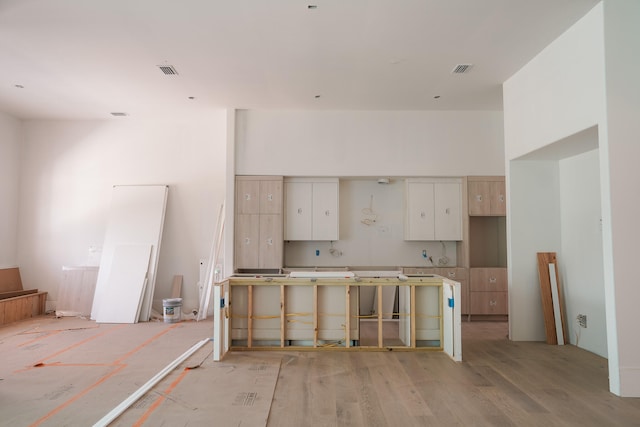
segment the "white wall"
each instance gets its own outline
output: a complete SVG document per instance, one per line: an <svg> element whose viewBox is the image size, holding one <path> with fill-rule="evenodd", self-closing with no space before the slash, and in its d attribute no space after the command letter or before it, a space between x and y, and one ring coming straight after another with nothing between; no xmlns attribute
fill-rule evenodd
<svg viewBox="0 0 640 427"><path fill-rule="evenodd" d="M558 161L559 169L561 224L561 255L558 260L566 309L566 317L570 342L604 357L607 357L606 325L602 238L599 157L598 149ZM577 326L576 318L578 314L587 315L587 329Z"/></svg>
<svg viewBox="0 0 640 427"><path fill-rule="evenodd" d="M640 3L634 0L604 0L504 84L506 174L509 194L520 191L514 179L518 162L513 160L588 128L596 128L598 135L601 198L603 267L610 391L623 396L640 396L640 345L634 320L640 293L636 280L635 255L640 234L637 227L638 197L629 187L630 182L640 182L640 171L637 164L640 152L637 136L640 132L640 90L637 80L640 70L640 30L637 23L640 18ZM510 287L526 286L527 271L520 268L521 261L532 255L516 245L529 221L535 222L534 214L525 220L508 219L509 231ZM512 336L521 339L536 339L526 325L511 323ZM512 292L511 308L515 311L529 303ZM511 209L517 209L511 200Z"/></svg>
<svg viewBox="0 0 640 427"><path fill-rule="evenodd" d="M620 378L619 391L621 395L640 397L640 343L636 318L640 299L640 287L638 283L637 258L640 229L638 225L638 213L640 209L640 195L634 188L640 181L640 169L637 164L640 157L640 144L638 140L640 133L640 86L637 81L640 73L640 3L636 0L605 0L604 5L604 33L606 70L607 116L606 138L608 156L603 163L611 166L607 171L610 196L611 228L607 230L608 221L605 217L605 242L610 241L612 247L605 246L606 252L611 253L612 271L608 271L609 265L605 265L605 276L615 276L615 287L607 291L607 318L610 328L615 328L617 342L609 342L609 353L613 344L618 352Z"/></svg>
<svg viewBox="0 0 640 427"><path fill-rule="evenodd" d="M544 336L542 310L530 310L530 295L540 290L536 271L535 275L535 252L560 251L560 212L558 203L554 204L554 216L549 218L551 234L539 217L540 209L523 209L532 197L527 192L533 187L537 187L537 180L546 178L543 173L523 170L518 158L522 158L569 136L604 122L604 75L602 29L602 8L600 4L579 21L507 81L503 85L505 129L505 145L508 193L510 197L508 219L510 303L511 309L511 337L516 340L543 340ZM537 197L542 201L549 197L559 197L559 178L547 188L548 196L540 193ZM532 232L536 237L528 243L522 241ZM523 310L527 312L526 316L516 314ZM558 169L555 163L552 168Z"/></svg>
<svg viewBox="0 0 640 427"><path fill-rule="evenodd" d="M482 111L416 111L396 112L374 111L267 111L241 110L236 113L236 173L240 175L340 176L453 176L476 175L504 175L503 113Z"/></svg>
<svg viewBox="0 0 640 427"><path fill-rule="evenodd" d="M24 124L25 133L21 155L18 259L25 285L50 292L50 306L54 306L61 277L61 266L87 265L91 245L100 248L103 243L112 188L116 184L168 184L170 188L156 286L154 307L161 312L162 299L169 296L173 275L180 274L184 276L182 296L184 309L189 310L198 306L199 259L209 257L219 206L224 202L225 190L226 138L226 115L223 110L188 120L141 121L130 117L112 121L29 121Z"/></svg>
<svg viewBox="0 0 640 427"><path fill-rule="evenodd" d="M19 194L18 190L19 168L19 151L21 135L21 124L19 120L0 112L0 268L17 266L17 227Z"/></svg>

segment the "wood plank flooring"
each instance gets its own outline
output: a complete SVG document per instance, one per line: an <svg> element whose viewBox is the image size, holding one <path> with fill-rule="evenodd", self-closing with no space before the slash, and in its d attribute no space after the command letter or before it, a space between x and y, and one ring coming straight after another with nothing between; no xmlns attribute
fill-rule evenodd
<svg viewBox="0 0 640 427"><path fill-rule="evenodd" d="M463 362L458 364L442 353L426 352L308 352L282 353L282 362L267 426L565 426L640 426L640 399L616 397L608 391L607 364L605 359L572 346L552 346L539 342L514 342L507 340L507 324L501 322L463 323Z"/></svg>

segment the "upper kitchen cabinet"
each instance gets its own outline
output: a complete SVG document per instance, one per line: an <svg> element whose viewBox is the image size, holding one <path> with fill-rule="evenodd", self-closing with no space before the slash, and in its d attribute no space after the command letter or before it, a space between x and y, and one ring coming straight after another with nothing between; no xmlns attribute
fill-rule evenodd
<svg viewBox="0 0 640 427"><path fill-rule="evenodd" d="M241 214L281 214L283 202L283 177L266 177L238 176L236 179L236 213Z"/></svg>
<svg viewBox="0 0 640 427"><path fill-rule="evenodd" d="M283 260L283 221L282 216L283 194L283 176L236 176L236 210L235 233L235 269L276 268L281 268Z"/></svg>
<svg viewBox="0 0 640 427"><path fill-rule="evenodd" d="M469 216L506 216L506 194L505 181L504 177L497 176L495 177L467 177L468 195L468 212Z"/></svg>
<svg viewBox="0 0 640 427"><path fill-rule="evenodd" d="M462 241L462 212L461 183L459 179L442 181L437 181L421 179L406 179L405 208L405 240L412 240L427 241L431 240L450 241Z"/></svg>
<svg viewBox="0 0 640 427"><path fill-rule="evenodd" d="M321 240L335 241L339 239L339 179L327 178L287 178L284 183L284 203L285 207L284 214L284 240L300 240L304 241Z"/></svg>

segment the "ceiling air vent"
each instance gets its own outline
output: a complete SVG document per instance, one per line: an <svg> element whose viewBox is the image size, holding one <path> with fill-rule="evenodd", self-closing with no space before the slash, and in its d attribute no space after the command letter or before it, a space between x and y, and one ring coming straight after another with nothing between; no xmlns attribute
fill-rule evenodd
<svg viewBox="0 0 640 427"><path fill-rule="evenodd" d="M173 66L169 65L158 65L158 68L166 75L178 75L178 73L176 69Z"/></svg>
<svg viewBox="0 0 640 427"><path fill-rule="evenodd" d="M457 64L451 72L453 74L461 74L468 73L473 65L471 64Z"/></svg>

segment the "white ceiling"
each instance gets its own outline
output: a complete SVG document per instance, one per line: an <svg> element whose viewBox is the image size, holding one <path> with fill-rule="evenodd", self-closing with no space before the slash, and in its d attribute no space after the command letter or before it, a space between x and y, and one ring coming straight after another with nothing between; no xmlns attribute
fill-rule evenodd
<svg viewBox="0 0 640 427"><path fill-rule="evenodd" d="M221 108L371 110L502 110L501 84L599 2L596 0L179 0L0 0L0 111L22 119L91 119L111 117L110 112L124 112L136 117L182 116ZM474 64L468 74L450 74L456 64ZM179 75L165 76L157 65L174 65Z"/></svg>

